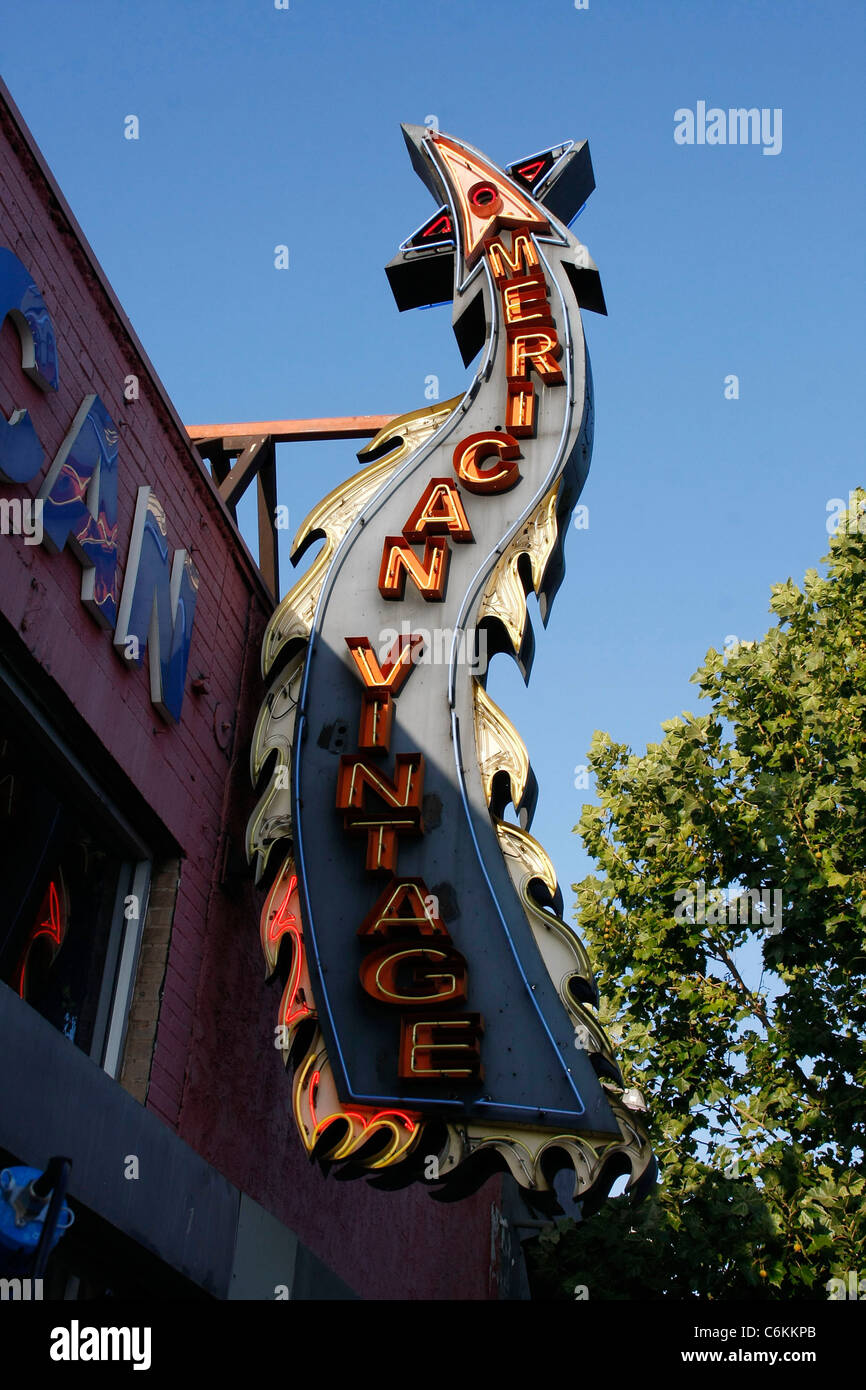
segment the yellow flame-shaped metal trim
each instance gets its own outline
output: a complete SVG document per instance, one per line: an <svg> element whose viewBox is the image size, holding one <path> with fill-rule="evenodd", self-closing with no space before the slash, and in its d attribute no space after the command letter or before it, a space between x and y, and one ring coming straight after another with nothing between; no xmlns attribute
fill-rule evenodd
<svg viewBox="0 0 866 1390"><path fill-rule="evenodd" d="M473 678L473 691L477 755L486 799L489 805L493 798L493 779L498 772L505 771L510 779L512 801L516 808L522 804L530 771L529 757L525 745L513 724L487 693L480 680Z"/></svg>
<svg viewBox="0 0 866 1390"><path fill-rule="evenodd" d="M501 848L547 971L582 1040L581 1044L588 1052L601 1054L616 1071L615 1053L609 1039L593 1013L576 998L569 985L576 977L588 981L592 978L591 962L582 942L570 926L552 912L541 907L529 890L532 879L540 879L553 897L557 887L555 870L543 847L530 834L505 822L497 821L496 826Z"/></svg>
<svg viewBox="0 0 866 1390"><path fill-rule="evenodd" d="M250 862L256 856L256 883L263 876L272 847L281 839L290 839L292 834L290 771L298 702L306 653L302 650L291 659L288 666L272 682L261 708L252 739L250 759L251 777L255 787L269 758L276 752L276 758L268 784L248 822L246 844L247 857Z"/></svg>
<svg viewBox="0 0 866 1390"><path fill-rule="evenodd" d="M526 593L520 571L521 556L528 556L533 590L538 592L558 536L557 500L560 484L559 480L549 491L539 505L509 543L491 576L481 601L478 616L479 623L485 618L497 618L504 626L516 654L521 650L527 620Z"/></svg>
<svg viewBox="0 0 866 1390"><path fill-rule="evenodd" d="M507 861L514 861L523 870L527 879L536 878L541 879L551 896L555 896L558 885L555 869L549 857L538 841L526 831L498 819L495 823L501 849ZM508 866L513 878L512 864L508 862Z"/></svg>
<svg viewBox="0 0 866 1390"><path fill-rule="evenodd" d="M630 1171L629 1186L636 1184L654 1160L648 1138L629 1110L606 1087L606 1096L620 1129L620 1140L567 1133L553 1134L548 1130L515 1129L512 1133L502 1134L490 1126L449 1127L448 1145L439 1159L439 1175L445 1177L472 1154L493 1149L503 1158L511 1174L522 1187L539 1192L548 1192L553 1189L544 1172L544 1156L555 1150L566 1153L575 1176L574 1200L591 1189L598 1180L604 1166L620 1155Z"/></svg>

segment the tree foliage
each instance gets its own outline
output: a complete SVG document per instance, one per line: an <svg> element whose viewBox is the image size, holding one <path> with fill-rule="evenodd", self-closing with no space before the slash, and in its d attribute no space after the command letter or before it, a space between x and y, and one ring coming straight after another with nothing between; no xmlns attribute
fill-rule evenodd
<svg viewBox="0 0 866 1390"><path fill-rule="evenodd" d="M590 754L600 805L585 806L578 828L599 870L577 886L580 926L599 970L603 1021L616 1043L626 1085L639 1087L647 1100L661 1176L656 1192L638 1207L622 1196L582 1223L566 1223L539 1239L532 1264L535 1296L572 1298L576 1284L587 1285L590 1298L827 1298L826 1281L866 1265L865 1131L866 1127L866 759L866 517L849 514L832 540L825 578L810 570L801 589L790 581L773 587L771 605L778 622L761 641L710 653L694 677L711 710L699 718L687 713L662 725L665 738L641 756L597 733ZM752 898L731 906L748 889L780 893L781 919L770 928ZM701 913L697 884L705 884L705 910Z"/></svg>

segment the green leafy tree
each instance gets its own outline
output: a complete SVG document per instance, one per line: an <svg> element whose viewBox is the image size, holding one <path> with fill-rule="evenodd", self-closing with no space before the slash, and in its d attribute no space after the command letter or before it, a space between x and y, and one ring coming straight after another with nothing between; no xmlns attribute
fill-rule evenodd
<svg viewBox="0 0 866 1390"><path fill-rule="evenodd" d="M580 926L599 970L602 1020L616 1043L626 1085L639 1088L648 1102L661 1182L645 1203L615 1197L582 1223L565 1223L538 1239L531 1262L535 1297L573 1298L575 1285L587 1285L590 1298L828 1298L827 1280L866 1270L866 1103L866 547L866 518L857 507L832 539L826 577L809 570L801 590L790 580L773 588L771 608L778 621L761 641L709 654L694 678L711 711L698 718L687 712L663 725L664 739L640 756L596 733L590 754L600 805L585 807L578 828L599 872L577 885ZM764 911L746 890L765 892Z"/></svg>

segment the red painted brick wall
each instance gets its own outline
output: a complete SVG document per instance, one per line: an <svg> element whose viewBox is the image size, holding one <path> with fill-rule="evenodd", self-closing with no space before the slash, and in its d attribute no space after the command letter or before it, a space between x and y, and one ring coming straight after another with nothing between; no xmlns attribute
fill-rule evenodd
<svg viewBox="0 0 866 1390"><path fill-rule="evenodd" d="M201 579L181 723L168 727L150 705L147 669L127 670L80 602L81 568L68 549L56 557L18 537L0 537L0 608L5 616L4 640L22 642L55 685L57 708L73 706L181 848L181 871L146 1104L229 1179L285 1221L322 1260L366 1298L485 1298L497 1296L491 1264L491 1207L500 1193L497 1179L468 1201L440 1207L421 1189L382 1194L362 1182L327 1181L305 1158L290 1114L290 1084L273 1043L277 988L266 988L258 938L259 897L248 880L220 887L226 835L239 847L253 799L248 780L249 741L261 696L257 657L270 606L255 570L140 349L30 141L0 94L0 240L30 269L52 316L60 354L60 389L44 394L21 373L18 337L10 322L0 328L0 410L27 406L49 459L59 447L85 394L97 391L120 429L119 477L120 563L125 562L137 486L149 482L167 511L169 543L190 549ZM225 752L214 735L215 720L237 719ZM35 496L42 477L23 487L0 484L0 496ZM140 400L125 401L122 383L131 372L140 378ZM206 672L207 693L192 694L189 679Z"/></svg>

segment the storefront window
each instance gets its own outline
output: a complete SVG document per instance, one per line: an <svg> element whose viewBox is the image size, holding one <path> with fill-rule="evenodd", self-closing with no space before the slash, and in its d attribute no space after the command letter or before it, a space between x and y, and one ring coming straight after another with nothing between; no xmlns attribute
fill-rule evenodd
<svg viewBox="0 0 866 1390"><path fill-rule="evenodd" d="M106 1033L124 922L124 901L131 888L133 865L92 812L76 803L68 788L61 788L49 760L31 751L13 729L0 729L0 979L79 1047L99 1061Z"/></svg>

